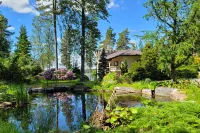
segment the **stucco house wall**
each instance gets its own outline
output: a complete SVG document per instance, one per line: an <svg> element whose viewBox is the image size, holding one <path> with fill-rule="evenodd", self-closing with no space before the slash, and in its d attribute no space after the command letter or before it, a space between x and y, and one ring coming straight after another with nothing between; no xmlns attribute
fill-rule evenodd
<svg viewBox="0 0 200 133"><path fill-rule="evenodd" d="M120 57L113 58L110 62L110 66L116 66L114 64L117 60L118 62L118 66L120 66L123 61L124 63L126 59L128 66L129 69L131 67L132 63L133 63L140 60L141 56L118 56Z"/></svg>
<svg viewBox="0 0 200 133"><path fill-rule="evenodd" d="M122 59L124 62L126 59L128 66L128 70L132 65L133 63L140 60L141 56L123 56Z"/></svg>

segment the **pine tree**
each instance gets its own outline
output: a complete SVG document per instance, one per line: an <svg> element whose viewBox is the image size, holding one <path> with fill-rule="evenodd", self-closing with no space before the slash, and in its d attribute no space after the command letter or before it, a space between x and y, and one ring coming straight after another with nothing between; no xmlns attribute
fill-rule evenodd
<svg viewBox="0 0 200 133"><path fill-rule="evenodd" d="M108 63L106 57L105 49L103 48L102 52L100 56L99 64L98 73L99 80L102 81L104 77L108 72Z"/></svg>
<svg viewBox="0 0 200 133"><path fill-rule="evenodd" d="M115 49L120 50L125 50L130 49L129 43L130 45L129 41L130 41L129 35L130 33L128 29L127 27L127 29L120 33L119 34L119 38L117 42L117 48Z"/></svg>
<svg viewBox="0 0 200 133"><path fill-rule="evenodd" d="M10 27L8 25L8 21L1 13L0 15L0 57L3 57L4 58L9 56L10 52L10 45L11 43L10 36L14 34L6 29Z"/></svg>
<svg viewBox="0 0 200 133"><path fill-rule="evenodd" d="M106 37L104 41L101 42L102 45L100 47L105 49L108 50L113 49L114 45L115 45L116 39L115 40L116 33L114 33L112 28L110 26L106 33Z"/></svg>
<svg viewBox="0 0 200 133"><path fill-rule="evenodd" d="M71 68L71 60L70 62L71 58L72 46L73 45L71 41L71 36L72 38L70 31L70 29L69 29L67 30L66 30L63 37L61 41L61 55L62 53L61 60L62 64L66 66L66 68Z"/></svg>
<svg viewBox="0 0 200 133"><path fill-rule="evenodd" d="M20 28L20 34L18 38L17 36L18 41L16 45L17 47L16 51L17 55L23 55L24 56L25 55L30 56L31 45L28 39L26 28L26 27L22 25Z"/></svg>

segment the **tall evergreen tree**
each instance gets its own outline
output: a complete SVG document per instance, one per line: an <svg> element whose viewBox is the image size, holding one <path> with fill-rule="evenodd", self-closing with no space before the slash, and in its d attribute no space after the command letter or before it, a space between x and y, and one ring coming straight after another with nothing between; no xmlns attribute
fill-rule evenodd
<svg viewBox="0 0 200 133"><path fill-rule="evenodd" d="M130 32L129 32L128 28L123 31L124 32L119 33L119 38L117 42L117 48L115 49L120 50L126 50L132 48L129 46L130 42L129 44L130 39L129 36Z"/></svg>
<svg viewBox="0 0 200 133"><path fill-rule="evenodd" d="M0 15L0 57L3 57L4 58L9 56L10 52L11 38L10 40L11 35L12 35L14 34L6 29L9 28L8 24L8 20L1 14Z"/></svg>
<svg viewBox="0 0 200 133"><path fill-rule="evenodd" d="M114 45L115 45L116 39L115 40L116 33L114 33L112 28L110 27L109 27L106 33L106 37L104 41L101 42L102 46L101 44L101 48L108 49L108 50L113 49Z"/></svg>
<svg viewBox="0 0 200 133"><path fill-rule="evenodd" d="M100 81L102 81L104 77L108 72L109 71L108 68L108 63L106 57L105 49L103 48L102 52L100 56L99 62L98 75Z"/></svg>
<svg viewBox="0 0 200 133"><path fill-rule="evenodd" d="M71 56L73 49L73 45L74 45L76 40L74 40L76 35L76 31L73 29L71 28L73 27L70 27L67 29L66 30L63 37L61 41L61 54L62 54L61 58L62 58L61 60L62 64L66 66L66 68L70 68L72 67L71 62Z"/></svg>
<svg viewBox="0 0 200 133"><path fill-rule="evenodd" d="M86 59L87 67L88 65L90 69L91 69L95 62L95 55L94 55L97 48L97 43L100 39L100 34L101 34L98 28L97 29L98 24L97 21L95 21L90 25L92 26L89 26L87 31L86 34Z"/></svg>
<svg viewBox="0 0 200 133"><path fill-rule="evenodd" d="M16 53L19 55L25 55L30 56L31 52L30 54L31 46L31 44L28 39L26 28L23 24L20 28L20 34L18 38L17 36L18 41L16 45L17 49L16 48Z"/></svg>

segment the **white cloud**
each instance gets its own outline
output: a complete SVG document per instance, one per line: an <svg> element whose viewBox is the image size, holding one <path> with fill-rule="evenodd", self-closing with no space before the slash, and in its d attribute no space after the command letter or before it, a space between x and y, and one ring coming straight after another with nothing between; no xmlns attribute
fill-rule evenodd
<svg viewBox="0 0 200 133"><path fill-rule="evenodd" d="M15 28L11 26L12 27L9 27L6 29L10 31L15 30Z"/></svg>
<svg viewBox="0 0 200 133"><path fill-rule="evenodd" d="M107 7L110 8L118 8L120 6L114 2L116 1L114 0L110 0L110 2Z"/></svg>
<svg viewBox="0 0 200 133"><path fill-rule="evenodd" d="M29 0L1 0L2 2L2 6L4 6L10 8L14 11L20 13L31 13L35 15L39 15L39 12L35 10L33 6L30 5Z"/></svg>

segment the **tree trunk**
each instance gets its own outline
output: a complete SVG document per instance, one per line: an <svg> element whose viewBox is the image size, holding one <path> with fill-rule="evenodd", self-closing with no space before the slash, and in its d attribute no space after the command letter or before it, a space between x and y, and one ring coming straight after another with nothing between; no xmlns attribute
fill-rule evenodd
<svg viewBox="0 0 200 133"><path fill-rule="evenodd" d="M85 102L86 102L85 98L85 94L83 93L81 94L82 108L82 112L83 120L86 121L86 106Z"/></svg>
<svg viewBox="0 0 200 133"><path fill-rule="evenodd" d="M175 57L173 55L171 65L171 79L174 81L172 82L176 82L176 72L175 61Z"/></svg>
<svg viewBox="0 0 200 133"><path fill-rule="evenodd" d="M54 23L53 21L54 29L54 35L55 45L56 59L56 69L58 69L58 49L57 36L57 21L56 12L54 11L58 10L56 8L56 0L53 0L53 19Z"/></svg>
<svg viewBox="0 0 200 133"><path fill-rule="evenodd" d="M82 0L82 5L83 3L82 10L82 22L81 23L82 27L82 31L81 44L81 75L80 80L83 81L84 80L84 76L85 70L84 71L85 67L85 20L86 22L85 17L85 2L86 1Z"/></svg>

